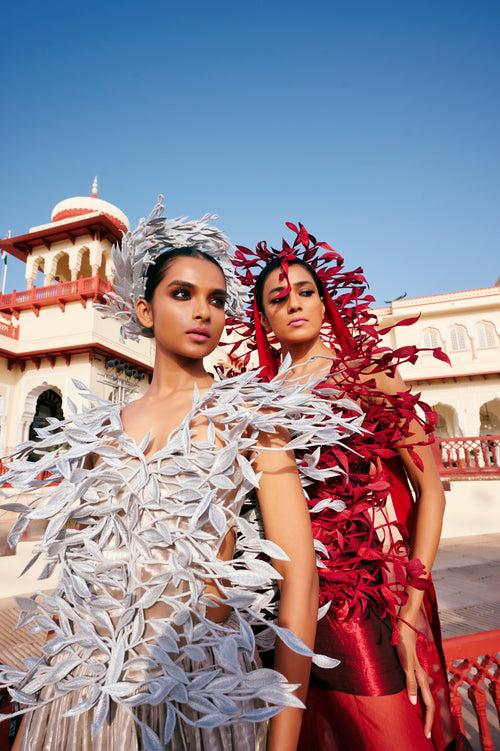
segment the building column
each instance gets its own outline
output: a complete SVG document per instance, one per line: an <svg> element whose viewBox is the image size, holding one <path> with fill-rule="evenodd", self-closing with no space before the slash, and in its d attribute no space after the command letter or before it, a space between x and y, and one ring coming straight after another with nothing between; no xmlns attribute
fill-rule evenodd
<svg viewBox="0 0 500 751"><path fill-rule="evenodd" d="M32 256L28 256L26 263L25 275L26 285L27 289L31 289L33 286L36 274L36 272L34 269L34 260Z"/></svg>
<svg viewBox="0 0 500 751"><path fill-rule="evenodd" d="M7 427L6 422L5 398L2 394L0 397L0 444L1 456L6 455L7 451L6 441L7 437L6 428Z"/></svg>
<svg viewBox="0 0 500 751"><path fill-rule="evenodd" d="M476 395L470 394L464 395L464 400L460 400L457 410L458 418L461 429L464 436L480 436L480 422L479 405L477 401ZM468 389L466 385L464 389Z"/></svg>
<svg viewBox="0 0 500 751"><path fill-rule="evenodd" d="M92 276L94 277L98 275L102 259L103 251L100 241L94 239L93 243L91 244L90 251L89 260L92 272Z"/></svg>

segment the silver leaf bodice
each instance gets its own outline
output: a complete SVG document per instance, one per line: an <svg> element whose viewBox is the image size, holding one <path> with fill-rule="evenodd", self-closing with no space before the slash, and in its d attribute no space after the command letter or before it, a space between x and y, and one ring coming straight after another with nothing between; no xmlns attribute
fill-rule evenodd
<svg viewBox="0 0 500 751"><path fill-rule="evenodd" d="M9 538L13 546L32 519L47 519L46 533L34 553L47 559L43 577L60 567L56 591L18 600L21 624L55 632L40 659L28 661L25 670L0 666L0 685L8 686L11 696L29 709L44 703L43 689L52 686L56 697L86 690L71 711L75 715L93 708L97 733L112 701L132 710L135 705L167 703L169 733L180 717L184 722L183 705L195 709L203 727L246 720L261 721L284 706L300 704L283 675L271 670L242 671L239 652L252 657L255 649L254 624L266 627L257 638L265 644L271 633L278 634L290 647L304 654L313 654L294 634L276 625L275 582L281 577L268 560L287 556L261 533L253 493L260 481L253 467L261 434L286 429L291 437L286 448L308 450L324 444L332 445L360 428L363 415L343 417L343 408L358 409L344 401L335 409L334 395L311 390L311 383L287 382L261 383L253 372L215 383L205 395L194 394L192 408L161 450L146 457L147 437L139 444L124 432L119 406L90 394L82 383L78 385L91 407L62 421L53 420L39 431L41 440L19 446L3 480L14 487L22 502L12 503L12 490L1 491L11 501L3 506L20 513ZM214 596L207 593L207 580L215 583L219 596L232 610L231 620L218 624L209 618ZM230 528L237 533L232 560L218 558L219 548ZM307 454L305 477L319 479L313 453ZM241 714L241 702L255 699L257 709ZM89 453L98 459L90 470L82 464ZM34 447L41 458L37 463L27 459ZM216 663L207 659L207 650L212 650ZM51 475L40 481L40 472Z"/></svg>

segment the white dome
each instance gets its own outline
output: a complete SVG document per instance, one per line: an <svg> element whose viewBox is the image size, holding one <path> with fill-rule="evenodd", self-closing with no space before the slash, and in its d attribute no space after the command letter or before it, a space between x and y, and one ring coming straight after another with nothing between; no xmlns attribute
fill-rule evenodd
<svg viewBox="0 0 500 751"><path fill-rule="evenodd" d="M56 204L53 209L51 215L51 221L54 222L72 217L83 216L97 211L103 213L124 231L130 230L130 224L126 215L116 206L98 197L97 192L97 179L95 179L92 188L92 194L89 196L78 196L65 199Z"/></svg>

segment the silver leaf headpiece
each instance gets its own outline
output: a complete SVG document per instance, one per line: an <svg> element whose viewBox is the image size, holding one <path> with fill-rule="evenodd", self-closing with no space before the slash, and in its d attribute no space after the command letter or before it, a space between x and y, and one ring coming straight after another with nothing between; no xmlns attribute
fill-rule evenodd
<svg viewBox="0 0 500 751"><path fill-rule="evenodd" d="M156 205L148 218L140 220L136 229L124 235L121 245L113 245L112 256L115 272L113 288L105 297L106 302L95 306L105 317L113 317L121 321L120 336L122 340L127 338L139 341L140 336L153 337L152 331L141 326L135 312L135 304L139 298L144 298L148 268L162 254L176 248L189 247L202 251L215 259L222 268L226 280L227 300L226 311L229 316L239 318L242 314L246 301L246 292L236 277L230 253L230 244L222 232L217 228L209 225L209 221L216 219L215 215L206 214L200 220L189 220L185 218L166 219L163 196L160 195Z"/></svg>

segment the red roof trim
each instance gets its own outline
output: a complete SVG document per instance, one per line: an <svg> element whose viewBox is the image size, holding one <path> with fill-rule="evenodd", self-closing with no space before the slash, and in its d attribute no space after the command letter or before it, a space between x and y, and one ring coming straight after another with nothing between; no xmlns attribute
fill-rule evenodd
<svg viewBox="0 0 500 751"><path fill-rule="evenodd" d="M80 209L76 208L59 211L52 218L52 222L56 222L68 218L80 216L84 216L89 214L89 210L84 208ZM102 212L102 214L112 221L119 229L122 232L126 233L129 229L118 218L106 212Z"/></svg>
<svg viewBox="0 0 500 751"><path fill-rule="evenodd" d="M103 213L93 216L88 216L60 225L49 225L42 229L13 237L0 239L0 249L4 250L20 260L25 261L34 248L42 246L49 248L53 243L68 239L74 242L74 237L100 233L103 238L108 238L114 243L120 242L123 235L116 223Z"/></svg>
<svg viewBox="0 0 500 751"><path fill-rule="evenodd" d="M35 358L50 357L62 357L70 355L91 354L95 355L112 356L131 364L148 373L152 373L153 367L139 360L120 351L97 342L92 342L86 344L63 347L56 347L30 351L20 352L9 351L0 346L0 355L11 360L24 361L29 361Z"/></svg>
<svg viewBox="0 0 500 751"><path fill-rule="evenodd" d="M454 292L440 293L405 299L403 304L398 302L397 307L387 306L379 306L371 308L371 312L376 314L380 320L402 316L409 314L406 308L417 307L424 305L438 305L447 302L460 302L466 300L475 300L499 294L500 290L499 286L494 285L489 287L473 288L466 290L459 290ZM471 292L482 292L485 294L479 295L471 295L465 294ZM436 300L437 297L445 297L446 299ZM454 295L462 295L459 297L451 297ZM426 302L420 302L423 300L429 300ZM379 312L386 310L390 312Z"/></svg>

